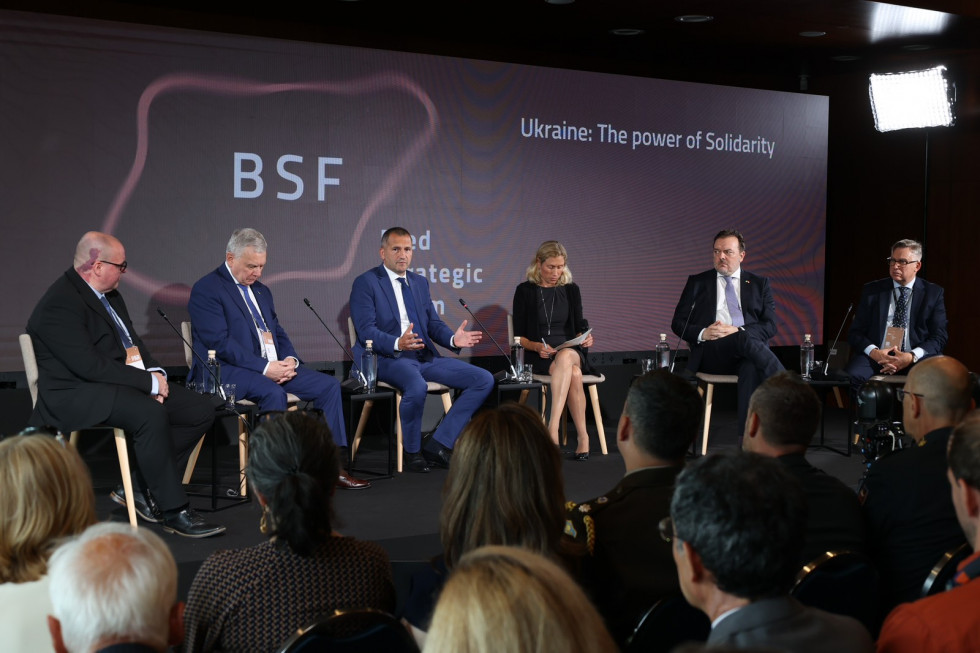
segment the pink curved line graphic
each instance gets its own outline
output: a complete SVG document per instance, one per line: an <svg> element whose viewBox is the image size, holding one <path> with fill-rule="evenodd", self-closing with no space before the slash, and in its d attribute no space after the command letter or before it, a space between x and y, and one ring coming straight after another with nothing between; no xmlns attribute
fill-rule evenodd
<svg viewBox="0 0 980 653"><path fill-rule="evenodd" d="M162 95L185 91L200 91L229 96L260 96L288 92L334 93L338 95L351 96L391 89L402 91L417 99L427 111L428 119L426 127L398 159L377 191L371 195L351 235L351 245L343 262L334 268L288 271L269 276L262 281L269 284L289 280L332 280L346 275L351 269L356 248L370 218L399 188L409 171L434 140L439 123L438 112L428 94L412 80L399 73L380 73L354 80L269 83L245 79L178 73L163 76L151 83L142 94L137 109L137 143L134 161L105 218L102 230L111 234L115 230L144 170L149 149L149 113L152 103ZM130 269L122 280L148 295L155 295L159 300L173 304L187 303L191 289L173 286L171 281L160 280Z"/></svg>

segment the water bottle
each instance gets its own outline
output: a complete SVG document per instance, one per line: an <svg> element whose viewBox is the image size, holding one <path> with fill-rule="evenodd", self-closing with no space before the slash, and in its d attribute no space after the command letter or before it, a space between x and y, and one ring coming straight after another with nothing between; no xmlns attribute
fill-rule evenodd
<svg viewBox="0 0 980 653"><path fill-rule="evenodd" d="M522 345L520 336L515 336L512 348L511 362L513 363L515 377L513 381L520 381L524 365L524 349Z"/></svg>
<svg viewBox="0 0 980 653"><path fill-rule="evenodd" d="M220 366L216 359L216 350L208 350L207 369L203 381L205 394L220 394Z"/></svg>
<svg viewBox="0 0 980 653"><path fill-rule="evenodd" d="M361 371L364 377L365 385L364 391L368 393L373 393L376 391L377 379L377 356L373 349L373 340L366 340L365 349L361 358Z"/></svg>
<svg viewBox="0 0 980 653"><path fill-rule="evenodd" d="M656 356L656 368L663 369L670 367L670 358L671 352L669 344L667 341L667 334L661 332L660 339L655 348Z"/></svg>
<svg viewBox="0 0 980 653"><path fill-rule="evenodd" d="M811 334L804 334L804 340L800 348L800 367L802 379L810 379L814 364L814 346L811 340Z"/></svg>

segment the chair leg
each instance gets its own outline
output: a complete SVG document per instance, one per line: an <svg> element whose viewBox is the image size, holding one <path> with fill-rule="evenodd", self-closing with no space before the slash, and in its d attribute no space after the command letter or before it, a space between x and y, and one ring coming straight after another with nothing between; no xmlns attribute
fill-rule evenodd
<svg viewBox="0 0 980 653"><path fill-rule="evenodd" d="M363 403L362 409L351 446L351 461L355 457L361 441L365 427L373 405L373 400L368 400Z"/></svg>
<svg viewBox="0 0 980 653"><path fill-rule="evenodd" d="M529 395L529 390L522 390L520 394L519 403L524 404L525 404Z"/></svg>
<svg viewBox="0 0 980 653"><path fill-rule="evenodd" d="M452 402L451 391L441 393L441 395L445 414L451 410L452 406Z"/></svg>
<svg viewBox="0 0 980 653"><path fill-rule="evenodd" d="M702 448L701 455L704 456L707 450L713 399L714 387L714 383L707 383L706 387L705 408L702 441Z"/></svg>
<svg viewBox="0 0 980 653"><path fill-rule="evenodd" d="M402 425L400 417L400 407L402 399L402 394L399 392L396 393L396 471L400 473L403 471L403 438Z"/></svg>
<svg viewBox="0 0 980 653"><path fill-rule="evenodd" d="M835 386L834 385L833 390L838 408L844 409L844 405L839 387Z"/></svg>
<svg viewBox="0 0 980 653"><path fill-rule="evenodd" d="M113 429L114 437L117 450L122 478L122 482L126 496L127 502L127 510L130 523L134 528L138 526L135 507L134 492L128 456L128 450L125 433L122 429Z"/></svg>
<svg viewBox="0 0 980 653"><path fill-rule="evenodd" d="M541 415L543 420L547 423L548 420L547 415L547 392L548 386L543 384L541 390Z"/></svg>
<svg viewBox="0 0 980 653"><path fill-rule="evenodd" d="M203 435L192 451L187 463L182 481L184 485L189 484L194 470L202 447L205 439L205 435Z"/></svg>
<svg viewBox="0 0 980 653"><path fill-rule="evenodd" d="M241 497L247 497L246 467L248 455L248 433L243 415L239 419L238 437L239 447L240 486L239 491Z"/></svg>
<svg viewBox="0 0 980 653"><path fill-rule="evenodd" d="M597 386L594 384L589 386L589 391L601 449L603 455L608 455L607 446L602 419Z"/></svg>

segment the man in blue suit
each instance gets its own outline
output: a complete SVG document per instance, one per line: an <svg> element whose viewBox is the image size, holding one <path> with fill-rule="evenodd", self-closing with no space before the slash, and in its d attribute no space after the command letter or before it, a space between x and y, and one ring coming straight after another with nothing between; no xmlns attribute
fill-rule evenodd
<svg viewBox="0 0 980 653"><path fill-rule="evenodd" d="M222 382L236 384L237 397L257 402L259 413L287 410L287 392L312 403L322 412L338 446L343 447L347 444L340 385L333 377L301 366L301 362L287 334L278 321L270 290L259 281L266 262L267 241L256 229L246 228L235 231L227 244L226 262L194 284L188 307L192 322L193 345L201 359L207 359L207 350L214 350L221 368ZM370 483L353 478L341 472L338 486L349 490L369 487ZM206 373L196 361L190 376L200 382Z"/></svg>
<svg viewBox="0 0 980 653"><path fill-rule="evenodd" d="M381 265L362 274L353 282L350 298L350 312L357 331L357 341L354 347L355 361L363 353L366 341L371 340L379 358L378 379L397 387L403 394L400 410L404 448L407 455L409 471L428 472L430 464L448 468L455 442L462 429L493 388L494 382L492 374L458 359L442 357L433 345L438 344L457 352L462 348L474 346L483 338L480 331L466 331L466 319L454 333L441 319L433 307L426 278L409 271L413 250L411 234L403 228L393 227L383 233L380 251ZM427 380L463 390L422 451L421 438L421 422L426 396Z"/></svg>
<svg viewBox="0 0 980 653"><path fill-rule="evenodd" d="M744 271L740 267L745 255L745 240L739 231L731 229L718 232L713 241L713 269L689 277L675 310L672 322L672 331L687 342L691 351L688 366L690 373L738 374L738 434L743 433L751 395L762 382L784 368L769 347L768 342L776 333L775 305L767 278Z"/></svg>
<svg viewBox="0 0 980 653"><path fill-rule="evenodd" d="M910 367L922 359L942 354L947 338L947 322L943 288L916 276L921 267L923 251L921 243L907 239L898 241L893 245L888 260L889 277L864 284L847 340L854 355L847 368L855 391L873 375L907 373ZM900 342L885 344L889 326L901 330Z"/></svg>

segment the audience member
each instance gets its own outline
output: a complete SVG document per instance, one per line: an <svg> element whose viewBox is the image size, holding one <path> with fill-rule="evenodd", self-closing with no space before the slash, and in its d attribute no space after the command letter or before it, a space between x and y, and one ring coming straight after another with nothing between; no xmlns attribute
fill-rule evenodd
<svg viewBox="0 0 980 653"><path fill-rule="evenodd" d="M103 522L90 527L55 551L50 562L50 594L53 607L47 623L57 653L135 653L164 652L171 646L179 645L183 638L183 604L177 601L177 569L175 560L163 540L148 529L138 529L119 522Z"/></svg>
<svg viewBox="0 0 980 653"><path fill-rule="evenodd" d="M420 642L427 630L436 601L448 574L465 553L480 546L494 544L520 546L558 560L564 553L562 534L565 519L564 488L561 458L539 414L527 406L515 403L506 403L497 408L481 412L465 428L458 441L454 458L443 489L443 503L440 520L440 535L444 553L434 558L430 566L415 574L403 616Z"/></svg>
<svg viewBox="0 0 980 653"><path fill-rule="evenodd" d="M624 478L607 494L578 505L569 502L565 532L589 551L582 564L582 581L618 643L622 646L644 612L658 600L679 592L676 570L669 545L661 540L657 523L669 514L671 497L676 476L683 468L685 455L695 439L703 407L700 397L691 384L666 370L658 370L641 376L630 387L617 430L617 444L627 470Z"/></svg>
<svg viewBox="0 0 980 653"><path fill-rule="evenodd" d="M974 411L954 429L949 439L947 476L951 487L952 501L960 524L974 553L959 565L953 588L940 594L898 606L887 618L878 641L878 653L919 653L925 651L941 651L945 653L973 653L980 650L980 627L977 622L976 613L980 600L980 582L973 582L980 574L980 411Z"/></svg>
<svg viewBox="0 0 980 653"><path fill-rule="evenodd" d="M946 452L950 431L971 408L971 379L968 371L960 362L950 357L931 357L917 364L909 373L904 390L900 390L905 432L914 439L916 446L889 454L871 464L860 494L869 528L869 552L878 567L882 584L882 600L885 611L897 604L917 599L926 576L943 554L963 544L965 540L957 519L946 478Z"/></svg>
<svg viewBox="0 0 980 653"><path fill-rule="evenodd" d="M597 612L577 585L563 569L545 556L526 549L508 546L485 546L469 552L460 559L441 594L432 622L432 627L424 649L425 653L486 653L504 651L511 653L610 653L618 650Z"/></svg>
<svg viewBox="0 0 980 653"><path fill-rule="evenodd" d="M856 493L839 480L809 463L804 455L820 423L822 409L816 392L795 373L783 371L767 379L751 396L742 448L777 460L802 483L808 506L808 518L803 556L804 562L808 562L829 551L852 551L862 553L866 551L865 525Z"/></svg>
<svg viewBox="0 0 980 653"><path fill-rule="evenodd" d="M88 469L75 450L45 433L9 437L0 442L0 606L0 632L3 638L3 649L12 652L52 651L51 639L46 624L46 617L51 611L49 592L48 557L60 538L79 533L96 521L94 493Z"/></svg>
<svg viewBox="0 0 980 653"><path fill-rule="evenodd" d="M874 650L869 633L857 620L804 606L787 594L800 567L799 562L804 541L807 509L802 486L779 463L750 452L738 452L732 455L713 455L696 460L679 475L671 505L671 517L663 521L664 537L671 539L682 592L690 604L704 612L713 623L707 644L734 646L741 648L775 648L801 653L833 651L837 653L864 652Z"/></svg>
<svg viewBox="0 0 980 653"><path fill-rule="evenodd" d="M393 612L395 600L389 557L379 545L343 536L333 530L332 498L340 467L338 450L326 424L302 412L289 412L265 421L251 434L247 472L256 500L262 510L260 529L270 540L250 548L215 552L202 564L191 586L186 617L186 651L269 651L284 642L294 631L339 608L372 608Z"/></svg>

